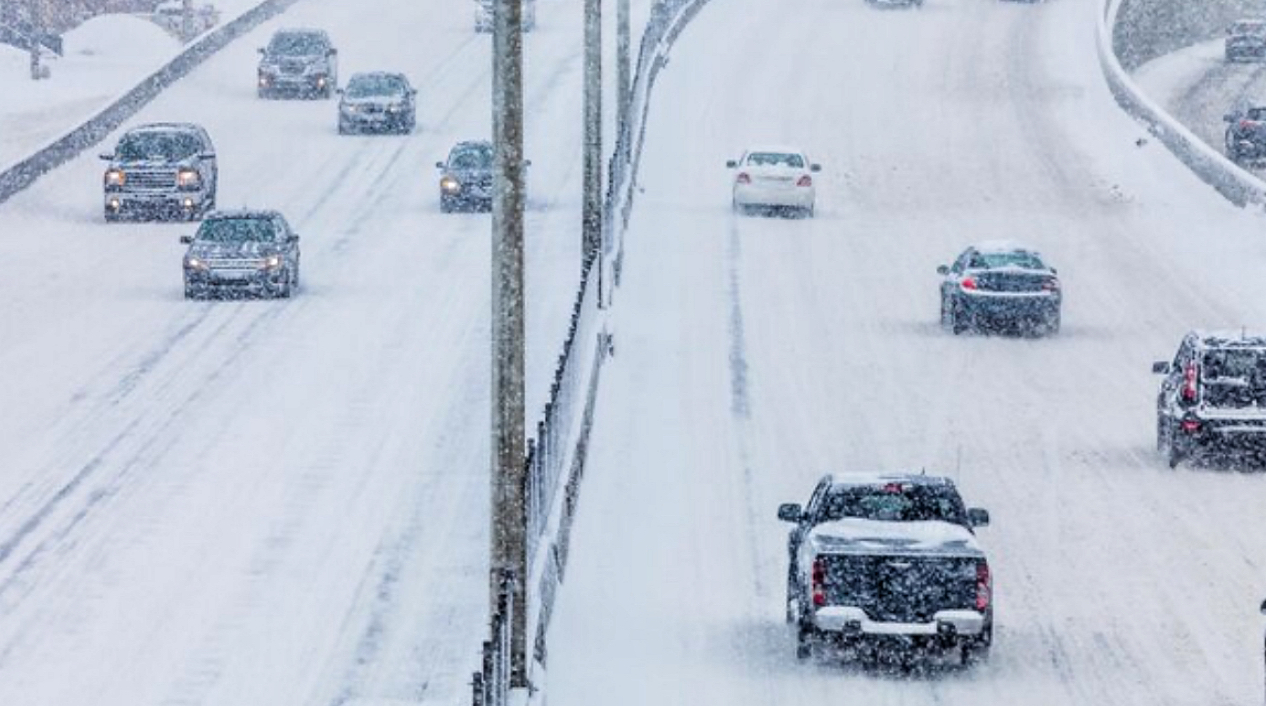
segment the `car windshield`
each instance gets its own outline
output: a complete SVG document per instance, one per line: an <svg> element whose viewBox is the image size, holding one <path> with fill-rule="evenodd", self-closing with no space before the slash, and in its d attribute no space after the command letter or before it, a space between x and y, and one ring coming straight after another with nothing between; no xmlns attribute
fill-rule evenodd
<svg viewBox="0 0 1266 706"><path fill-rule="evenodd" d="M832 521L847 518L887 521L942 521L966 525L966 511L956 490L949 486L894 482L875 486L849 486L832 489L824 499L815 519L819 522Z"/></svg>
<svg viewBox="0 0 1266 706"><path fill-rule="evenodd" d="M996 252L978 252L972 258L969 265L970 268L988 269L1014 267L1038 270L1045 269L1045 265L1035 253L1023 251L1000 251Z"/></svg>
<svg viewBox="0 0 1266 706"><path fill-rule="evenodd" d="M1259 35L1266 34L1266 23L1258 22L1238 22L1232 26L1232 34L1243 35Z"/></svg>
<svg viewBox="0 0 1266 706"><path fill-rule="evenodd" d="M1202 397L1204 403L1213 406L1243 407L1248 406L1266 406L1266 349L1252 348L1227 348L1207 351L1203 356L1201 365Z"/></svg>
<svg viewBox="0 0 1266 706"><path fill-rule="evenodd" d="M753 166L777 166L795 168L804 168L804 159L799 154L785 153L763 152L756 152L748 155L746 163Z"/></svg>
<svg viewBox="0 0 1266 706"><path fill-rule="evenodd" d="M268 46L268 53L273 54L291 56L311 56L323 54L327 49L327 43L322 35L310 33L284 33L274 35Z"/></svg>
<svg viewBox="0 0 1266 706"><path fill-rule="evenodd" d="M363 75L354 77L349 81L346 91L347 96L356 98L361 97L386 96L398 95L404 92L404 82L400 77L389 75Z"/></svg>
<svg viewBox="0 0 1266 706"><path fill-rule="evenodd" d="M491 145L483 146L466 147L459 150L455 150L450 157L449 166L455 169L486 169L492 167L493 154Z"/></svg>
<svg viewBox="0 0 1266 706"><path fill-rule="evenodd" d="M198 153L201 147L200 140L190 133L173 131L144 131L126 134L121 140L116 150L117 158L123 160L181 160Z"/></svg>
<svg viewBox="0 0 1266 706"><path fill-rule="evenodd" d="M275 239L275 229L273 223L268 218L248 217L239 218L215 218L204 221L197 233L196 240L206 242L221 243L267 242Z"/></svg>

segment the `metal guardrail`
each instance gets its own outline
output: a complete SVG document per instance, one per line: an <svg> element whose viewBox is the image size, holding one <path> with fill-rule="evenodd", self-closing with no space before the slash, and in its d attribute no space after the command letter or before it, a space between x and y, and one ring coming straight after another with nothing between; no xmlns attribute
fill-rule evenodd
<svg viewBox="0 0 1266 706"><path fill-rule="evenodd" d="M1201 140L1142 92L1122 67L1113 42L1114 29L1122 0L1103 0L1103 12L1098 19L1097 36L1098 53L1102 71L1110 89L1120 107L1146 127L1148 132L1163 144L1195 174L1234 204L1241 206L1266 203L1266 183L1239 167Z"/></svg>
<svg viewBox="0 0 1266 706"><path fill-rule="evenodd" d="M490 640L483 642L481 669L474 674L472 685L472 703L476 706L508 706L511 667L510 650L510 629L514 613L519 607L514 604L513 575L506 572L500 578L497 603L490 620Z"/></svg>
<svg viewBox="0 0 1266 706"><path fill-rule="evenodd" d="M220 28L210 32L92 118L37 152L0 172L0 204L34 183L37 179L96 145L165 90L221 49L265 21L285 11L299 0L265 0Z"/></svg>

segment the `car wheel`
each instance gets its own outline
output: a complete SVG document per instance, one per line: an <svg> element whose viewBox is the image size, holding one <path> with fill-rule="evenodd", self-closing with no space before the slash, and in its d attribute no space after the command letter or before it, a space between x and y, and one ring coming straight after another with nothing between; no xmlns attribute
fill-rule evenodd
<svg viewBox="0 0 1266 706"><path fill-rule="evenodd" d="M992 641L992 628L990 627L980 636L965 642L962 647L961 658L962 666L967 667L987 662L990 656Z"/></svg>
<svg viewBox="0 0 1266 706"><path fill-rule="evenodd" d="M815 644L817 640L817 632L815 628L807 624L802 620L797 627L796 656L797 660L805 660L810 658L813 654Z"/></svg>
<svg viewBox="0 0 1266 706"><path fill-rule="evenodd" d="M196 289L187 282L186 282L184 286L184 298L187 300L193 300L198 298L198 293Z"/></svg>
<svg viewBox="0 0 1266 706"><path fill-rule="evenodd" d="M1171 469L1175 469L1183 459L1185 455L1181 447L1176 430L1175 425L1171 424L1168 430L1166 448L1165 446L1167 466Z"/></svg>
<svg viewBox="0 0 1266 706"><path fill-rule="evenodd" d="M344 121L340 121L338 125L338 135L348 135L350 132L350 128Z"/></svg>
<svg viewBox="0 0 1266 706"><path fill-rule="evenodd" d="M1056 311L1047 317L1044 323L1044 335L1051 336L1059 333L1061 326L1061 311Z"/></svg>
<svg viewBox="0 0 1266 706"><path fill-rule="evenodd" d="M951 322L951 330L956 335L964 333L968 328L969 322L966 315L961 306L957 301L951 302L951 312L950 316Z"/></svg>
<svg viewBox="0 0 1266 706"><path fill-rule="evenodd" d="M103 211L104 219L107 223L112 223L116 222L120 220L120 216L118 212L107 208Z"/></svg>
<svg viewBox="0 0 1266 706"><path fill-rule="evenodd" d="M440 204L440 208L442 213L451 213L454 209L454 205L451 199L447 197L441 196Z"/></svg>

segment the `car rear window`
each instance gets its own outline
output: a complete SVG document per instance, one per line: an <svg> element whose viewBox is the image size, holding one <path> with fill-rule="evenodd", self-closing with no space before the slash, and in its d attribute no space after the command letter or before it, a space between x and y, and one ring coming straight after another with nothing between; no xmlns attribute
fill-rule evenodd
<svg viewBox="0 0 1266 706"><path fill-rule="evenodd" d="M747 160L747 164L755 166L782 166L794 168L804 168L804 159L799 154L782 153L758 152L749 154Z"/></svg>
<svg viewBox="0 0 1266 706"><path fill-rule="evenodd" d="M974 255L968 267L989 269L1011 267L1017 267L1027 269L1045 269L1045 265L1036 254L1022 251L1012 251L1008 252L982 252Z"/></svg>
<svg viewBox="0 0 1266 706"><path fill-rule="evenodd" d="M872 486L847 486L832 489L824 499L816 519L820 522L851 518L886 521L943 521L966 525L966 511L956 490L951 487L898 482Z"/></svg>
<svg viewBox="0 0 1266 706"><path fill-rule="evenodd" d="M254 217L242 217L240 218L217 218L204 221L198 231L196 240L221 243L264 242L275 240L275 227L270 219Z"/></svg>
<svg viewBox="0 0 1266 706"><path fill-rule="evenodd" d="M1233 25L1232 30L1232 34L1251 34L1258 35L1266 33L1266 24L1259 22L1240 22Z"/></svg>

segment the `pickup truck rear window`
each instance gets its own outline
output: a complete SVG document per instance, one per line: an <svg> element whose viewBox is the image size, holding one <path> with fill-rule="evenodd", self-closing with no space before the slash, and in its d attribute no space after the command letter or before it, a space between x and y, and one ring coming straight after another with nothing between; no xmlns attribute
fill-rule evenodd
<svg viewBox="0 0 1266 706"><path fill-rule="evenodd" d="M824 498L815 516L816 522L825 522L848 518L855 518L885 521L942 521L967 525L966 511L959 495L953 487L895 483L875 486L850 486L831 489Z"/></svg>

